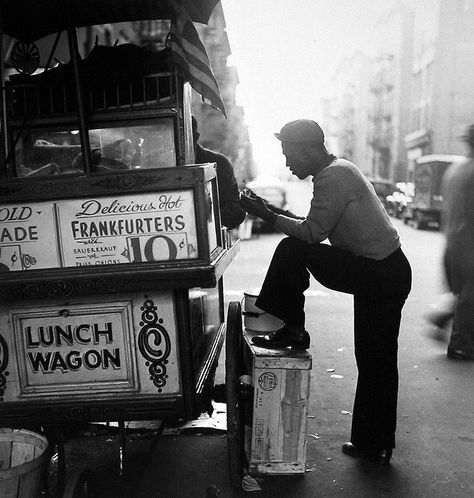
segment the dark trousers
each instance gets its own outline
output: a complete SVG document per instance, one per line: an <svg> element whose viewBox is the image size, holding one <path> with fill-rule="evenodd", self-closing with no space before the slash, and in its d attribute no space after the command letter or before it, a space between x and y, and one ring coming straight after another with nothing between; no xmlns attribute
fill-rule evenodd
<svg viewBox="0 0 474 498"><path fill-rule="evenodd" d="M398 389L398 373L397 364L398 338L402 307L411 289L411 268L401 248L383 260L375 260L357 256L326 244L311 244L289 237L282 240L275 251L256 304L260 308L278 317L288 324L305 326L304 292L309 286L310 272L324 287L354 295L354 329L355 353L358 370L358 377L352 419L351 442L361 448L390 448L395 446L395 435Z"/></svg>

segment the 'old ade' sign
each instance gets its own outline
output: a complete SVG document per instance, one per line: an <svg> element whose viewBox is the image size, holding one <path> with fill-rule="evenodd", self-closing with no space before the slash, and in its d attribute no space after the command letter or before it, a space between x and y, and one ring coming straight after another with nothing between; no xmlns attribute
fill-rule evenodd
<svg viewBox="0 0 474 498"><path fill-rule="evenodd" d="M18 205L0 206L0 271L4 272L9 271L25 270L31 268L59 267L59 258L54 211L54 205L50 203L36 203L31 205Z"/></svg>

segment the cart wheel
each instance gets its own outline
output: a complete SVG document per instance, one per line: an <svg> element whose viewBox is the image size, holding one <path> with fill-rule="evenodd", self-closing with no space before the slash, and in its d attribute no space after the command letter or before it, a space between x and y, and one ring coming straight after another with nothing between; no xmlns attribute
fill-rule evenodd
<svg viewBox="0 0 474 498"><path fill-rule="evenodd" d="M227 443L228 455L229 475L231 487L235 489L241 489L245 457L244 438L244 421L243 404L240 389L240 382L239 378L243 372L242 320L241 315L241 307L240 302L231 302L228 309L226 333L226 360L225 364L226 372L227 425Z"/></svg>
<svg viewBox="0 0 474 498"><path fill-rule="evenodd" d="M98 498L103 495L100 490L99 481L95 473L87 467L86 469L80 470L76 472L67 480L62 498Z"/></svg>

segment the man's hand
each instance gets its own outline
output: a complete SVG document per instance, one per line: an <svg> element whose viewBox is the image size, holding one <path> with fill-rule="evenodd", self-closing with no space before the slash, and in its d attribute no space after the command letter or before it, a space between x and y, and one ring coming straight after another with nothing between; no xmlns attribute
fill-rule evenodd
<svg viewBox="0 0 474 498"><path fill-rule="evenodd" d="M241 193L240 197L241 199L241 205L245 210L251 214L259 217L265 220L262 215L263 211L259 211L260 214L253 214L255 213L249 210L252 209L250 205L245 205L242 201L243 197L251 200L256 201L256 204L263 204L263 206L267 208L267 210L277 215L282 215L291 218L299 220L304 220L307 218L296 215L288 210L285 210L273 205L263 198L259 196L249 188L245 188Z"/></svg>
<svg viewBox="0 0 474 498"><path fill-rule="evenodd" d="M257 196L250 197L250 196L243 192L242 192L240 196L240 203L243 208L250 214L260 218L272 225L276 222L277 215L267 208L266 202L261 198Z"/></svg>

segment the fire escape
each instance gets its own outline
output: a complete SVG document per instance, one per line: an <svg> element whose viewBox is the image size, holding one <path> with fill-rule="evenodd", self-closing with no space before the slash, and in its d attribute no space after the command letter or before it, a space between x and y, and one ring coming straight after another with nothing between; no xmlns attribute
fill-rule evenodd
<svg viewBox="0 0 474 498"><path fill-rule="evenodd" d="M373 177L378 179L393 180L392 156L393 142L393 126L392 122L393 112L393 91L394 87L392 81L392 64L393 56L389 55L385 55L378 59L379 64L375 74L373 82L371 86L372 102L370 118L371 124L369 136L369 145L372 149L372 173Z"/></svg>
<svg viewBox="0 0 474 498"><path fill-rule="evenodd" d="M339 111L339 120L340 126L338 134L339 141L341 152L341 156L352 161L356 159L354 157L356 148L355 141L355 116L353 88L352 86L349 91L345 92L342 98L341 107Z"/></svg>

